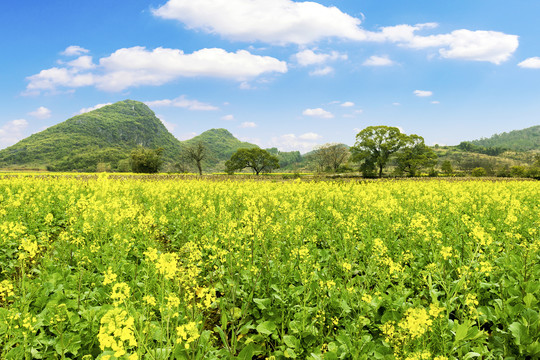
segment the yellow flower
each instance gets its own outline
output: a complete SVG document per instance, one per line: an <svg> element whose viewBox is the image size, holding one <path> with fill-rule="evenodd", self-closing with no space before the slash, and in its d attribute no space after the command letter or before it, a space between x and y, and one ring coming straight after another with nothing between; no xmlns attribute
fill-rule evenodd
<svg viewBox="0 0 540 360"><path fill-rule="evenodd" d="M112 272L112 268L110 267L109 267L106 273L104 278L103 285L107 285L115 282L117 277L117 275Z"/></svg>
<svg viewBox="0 0 540 360"><path fill-rule="evenodd" d="M111 297L113 300L115 305L117 305L122 302L129 297L130 288L127 284L122 282L123 283L118 283L113 286L112 290Z"/></svg>

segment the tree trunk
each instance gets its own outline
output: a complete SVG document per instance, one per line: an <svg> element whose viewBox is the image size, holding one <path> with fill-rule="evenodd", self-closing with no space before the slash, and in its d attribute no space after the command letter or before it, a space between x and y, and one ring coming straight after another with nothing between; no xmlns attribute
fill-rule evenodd
<svg viewBox="0 0 540 360"><path fill-rule="evenodd" d="M199 173L200 176L202 176L202 171L201 162L199 161L197 161L197 166Z"/></svg>

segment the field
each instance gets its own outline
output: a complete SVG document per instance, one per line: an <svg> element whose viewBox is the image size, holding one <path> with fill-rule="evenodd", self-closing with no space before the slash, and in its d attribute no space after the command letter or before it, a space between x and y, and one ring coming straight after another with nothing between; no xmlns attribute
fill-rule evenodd
<svg viewBox="0 0 540 360"><path fill-rule="evenodd" d="M314 359L537 359L540 355L540 233L540 185L532 181L493 182L487 181L376 181L372 182L292 181L221 181L151 177L115 178L102 175L96 177L42 176L1 177L0 182L0 359Z"/></svg>

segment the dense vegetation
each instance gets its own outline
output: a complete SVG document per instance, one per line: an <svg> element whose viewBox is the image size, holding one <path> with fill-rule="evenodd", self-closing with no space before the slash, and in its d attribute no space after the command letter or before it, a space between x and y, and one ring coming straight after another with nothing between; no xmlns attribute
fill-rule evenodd
<svg viewBox="0 0 540 360"><path fill-rule="evenodd" d="M480 147L489 148L503 148L515 151L540 150L540 125L535 126L520 130L516 130L506 133L492 135L490 138L485 138L477 140L471 141L472 144Z"/></svg>
<svg viewBox="0 0 540 360"><path fill-rule="evenodd" d="M46 166L51 170L62 171L76 170L81 171L96 171L97 163L109 163L112 170L117 170L119 162L130 157L131 151L140 145L149 148L164 148L163 157L166 162L172 162L180 156L181 150L181 144L173 135L169 133L162 123L146 105L137 101L125 100L87 113L76 116L25 139L12 146L0 151L0 166L7 166L12 164Z"/></svg>
<svg viewBox="0 0 540 360"><path fill-rule="evenodd" d="M153 175L142 181L124 176L116 180L103 176L5 177L0 180L0 358L5 359L239 359L384 359L388 360L537 359L540 355L540 286L539 185L535 182L514 181L506 182L459 181L295 182L177 180Z"/></svg>

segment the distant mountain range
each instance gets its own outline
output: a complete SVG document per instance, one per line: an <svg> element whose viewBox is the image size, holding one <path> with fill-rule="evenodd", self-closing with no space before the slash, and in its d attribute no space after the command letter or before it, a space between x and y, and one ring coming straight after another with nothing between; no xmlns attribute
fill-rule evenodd
<svg viewBox="0 0 540 360"><path fill-rule="evenodd" d="M139 145L150 148L164 148L163 157L166 169L175 170L176 165L187 161L183 156L183 149L201 141L209 151L203 165L206 171L218 171L223 169L223 165L238 148L258 147L257 145L237 140L227 129L211 129L191 139L184 141L177 140L165 127L150 108L141 102L130 100L124 100L84 114L78 115L38 133L32 135L7 148L0 151L0 168L35 168L62 171L95 171L99 163L106 164L112 170L118 169L120 163L125 162L129 159L131 151ZM491 147L496 146L521 151L535 149L540 149L540 126L535 126L530 128L496 135L490 138L473 141L474 145ZM298 151L288 152L280 152L277 148L267 149L279 158L282 169L305 165L306 159Z"/></svg>

